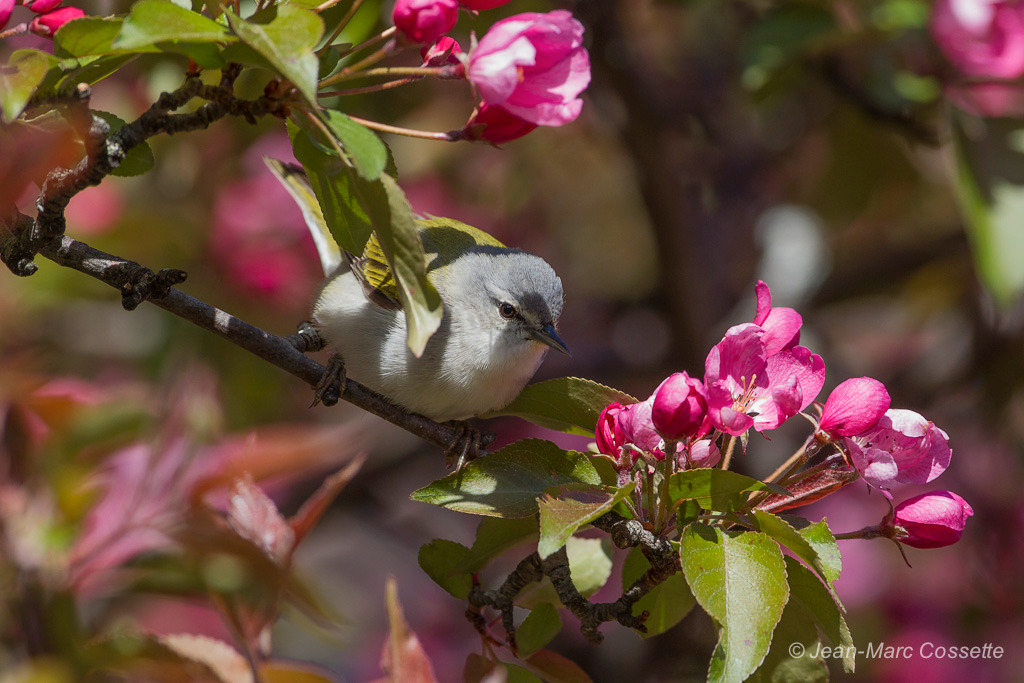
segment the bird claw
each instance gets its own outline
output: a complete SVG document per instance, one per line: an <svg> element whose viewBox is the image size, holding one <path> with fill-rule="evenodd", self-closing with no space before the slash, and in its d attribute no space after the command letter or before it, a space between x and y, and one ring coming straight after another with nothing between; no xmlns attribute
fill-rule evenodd
<svg viewBox="0 0 1024 683"><path fill-rule="evenodd" d="M335 353L329 359L324 372L314 389L314 398L310 408L322 403L326 406L332 406L337 403L344 388L346 380L346 374L344 360L339 354Z"/></svg>
<svg viewBox="0 0 1024 683"><path fill-rule="evenodd" d="M485 441L481 433L465 421L454 421L450 423L456 430L456 434L445 452L446 456L445 464L448 469L453 469L458 473L465 464L485 454L483 448Z"/></svg>
<svg viewBox="0 0 1024 683"><path fill-rule="evenodd" d="M297 326L297 332L286 338L289 343L299 351L304 353L322 350L326 346L326 342L322 337L317 327L311 321L304 321Z"/></svg>

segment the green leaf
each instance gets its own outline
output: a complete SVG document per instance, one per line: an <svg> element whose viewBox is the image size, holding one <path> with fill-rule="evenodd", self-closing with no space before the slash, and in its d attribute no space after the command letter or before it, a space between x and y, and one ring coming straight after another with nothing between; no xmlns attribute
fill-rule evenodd
<svg viewBox="0 0 1024 683"><path fill-rule="evenodd" d="M952 118L953 139L956 156L958 198L965 222L980 280L1001 307L1008 308L1024 293L1024 241L1021 237L1021 216L1024 212L1024 183L1019 172L1024 160L1024 123L1018 120L970 118L954 111Z"/></svg>
<svg viewBox="0 0 1024 683"><path fill-rule="evenodd" d="M833 568L831 564L827 564L819 557L816 549L809 541L784 519L770 513L759 510L753 510L753 517L758 531L766 534L784 546L815 570L824 581L829 582L833 579L828 578L832 573Z"/></svg>
<svg viewBox="0 0 1024 683"><path fill-rule="evenodd" d="M765 535L754 532L732 532L698 523L687 526L682 536L681 555L683 570L695 598L720 627L720 639L712 658L708 674L709 681L742 681L758 668L770 648L773 631L781 616L789 594L783 555L777 543Z"/></svg>
<svg viewBox="0 0 1024 683"><path fill-rule="evenodd" d="M21 49L11 53L6 68L0 71L0 109L6 122L11 123L21 114L35 90L43 80L49 70L57 65L57 60L49 54L33 49Z"/></svg>
<svg viewBox="0 0 1024 683"><path fill-rule="evenodd" d="M475 540L459 568L463 571L471 573L479 571L500 554L536 536L538 532L537 523L532 517L508 518L487 517L478 524Z"/></svg>
<svg viewBox="0 0 1024 683"><path fill-rule="evenodd" d="M435 582L455 597L461 599L466 598L472 585L472 574L482 569L497 555L537 534L537 523L531 516L517 519L485 518L479 525L473 547L469 548L450 540L437 539L421 547L418 556L420 566Z"/></svg>
<svg viewBox="0 0 1024 683"><path fill-rule="evenodd" d="M111 175L122 177L128 177L142 174L152 169L155 164L155 159L152 150L146 142L142 142L129 150L119 167L112 171ZM125 121L111 113L93 110L93 113L107 122L112 133L126 125Z"/></svg>
<svg viewBox="0 0 1024 683"><path fill-rule="evenodd" d="M748 680L748 683L824 683L829 680L829 668L820 655L820 639L812 617L798 601L791 598L784 609L783 614L774 632L772 645L763 663Z"/></svg>
<svg viewBox="0 0 1024 683"><path fill-rule="evenodd" d="M339 111L333 110L323 110L325 121L342 146L360 177L369 181L377 180L383 172L388 160L387 148L377 134Z"/></svg>
<svg viewBox="0 0 1024 683"><path fill-rule="evenodd" d="M800 528L799 532L814 549L819 560L827 582L834 582L840 577L842 566L842 561L840 549L827 523L827 519L823 519L818 522Z"/></svg>
<svg viewBox="0 0 1024 683"><path fill-rule="evenodd" d="M459 599L466 599L472 586L472 578L470 573L462 569L466 562L466 558L470 550L461 544L445 539L436 539L421 547L418 556L419 565L430 578L452 595Z"/></svg>
<svg viewBox="0 0 1024 683"><path fill-rule="evenodd" d="M641 635L646 638L661 634L677 624L691 611L696 602L682 572L678 572L656 586L634 605L633 614L637 616L646 610L649 615L644 624L648 631ZM639 548L633 548L627 556L622 568L622 591L628 590L651 566Z"/></svg>
<svg viewBox="0 0 1024 683"><path fill-rule="evenodd" d="M557 636L563 626L557 609L553 604L546 602L538 605L529 613L515 633L515 641L518 654L521 658L526 658L541 649Z"/></svg>
<svg viewBox="0 0 1024 683"><path fill-rule="evenodd" d="M159 52L153 44L147 43L128 50L113 48L113 42L122 30L123 19L118 17L84 17L61 26L54 36L54 54L61 57L74 57L95 56L129 52L130 53Z"/></svg>
<svg viewBox="0 0 1024 683"><path fill-rule="evenodd" d="M835 648L841 648L844 671L850 673L854 671L856 651L851 634L834 596L816 576L793 558L785 557L792 602L800 604L812 618L814 622Z"/></svg>
<svg viewBox="0 0 1024 683"><path fill-rule="evenodd" d="M370 216L376 234L398 288L398 293L407 322L407 345L415 356L421 356L430 338L440 325L443 313L441 298L432 284L427 279L424 247L410 207L403 193L391 176L382 175L379 180L371 183L357 178L360 198Z"/></svg>
<svg viewBox="0 0 1024 683"><path fill-rule="evenodd" d="M584 598L592 595L606 584L610 576L613 565L611 544L609 538L582 538L574 536L567 539L566 548L572 582ZM519 595L515 601L515 605L526 608L532 608L543 602L558 603L560 599L547 577Z"/></svg>
<svg viewBox="0 0 1024 683"><path fill-rule="evenodd" d="M158 49L187 55L202 66L216 68L227 64L214 44L232 42L237 39L230 34L224 26L197 13L184 8L168 0L139 0L132 8L130 13L123 23L120 31L111 43L111 50L132 52L149 51L154 46Z"/></svg>
<svg viewBox="0 0 1024 683"><path fill-rule="evenodd" d="M319 61L314 50L324 31L324 22L316 13L292 4L282 4L259 12L247 21L230 12L225 13L231 27L241 40L269 62L277 74L291 82L299 91L314 112L318 109L316 95L319 67Z"/></svg>
<svg viewBox="0 0 1024 683"><path fill-rule="evenodd" d="M635 481L620 489L609 487L575 483L564 484L547 489L539 500L540 537L538 547L538 553L543 560L561 548L569 537L579 529L610 510L621 500L635 489Z"/></svg>
<svg viewBox="0 0 1024 683"><path fill-rule="evenodd" d="M544 427L558 431L592 437L601 411L610 403L617 402L624 404L637 403L636 399L615 389L582 378L564 377L528 385L510 405L490 415L514 415Z"/></svg>
<svg viewBox="0 0 1024 683"><path fill-rule="evenodd" d="M788 496L787 491L778 485L760 481L729 470L703 468L676 473L669 478L669 497L674 502L685 500L696 500L704 509L726 512L730 512L741 508L746 502L745 492L768 490Z"/></svg>
<svg viewBox="0 0 1024 683"><path fill-rule="evenodd" d="M578 590L584 597L588 597L604 586L607 582L612 570L612 551L610 541L607 537L603 538L582 538L574 536L568 539L566 543L566 548L572 581Z"/></svg>
<svg viewBox="0 0 1024 683"><path fill-rule="evenodd" d="M600 481L586 454L563 450L553 443L537 439L528 439L515 442L491 454L470 462L460 470L414 492L411 499L466 513L500 517L525 517L538 513L537 498L548 488L561 483L580 482L597 485Z"/></svg>
<svg viewBox="0 0 1024 683"><path fill-rule="evenodd" d="M41 92L64 92L80 83L94 84L119 70L123 66L135 58L135 54L126 52L116 52L111 54L95 56L88 56L61 60L59 70L51 70L39 87Z"/></svg>
<svg viewBox="0 0 1024 683"><path fill-rule="evenodd" d="M343 249L355 254L361 254L372 230L369 215L358 199L354 186L357 177L332 148L324 147L314 140L306 130L295 130L292 138L293 152L305 170L327 226L336 243Z"/></svg>

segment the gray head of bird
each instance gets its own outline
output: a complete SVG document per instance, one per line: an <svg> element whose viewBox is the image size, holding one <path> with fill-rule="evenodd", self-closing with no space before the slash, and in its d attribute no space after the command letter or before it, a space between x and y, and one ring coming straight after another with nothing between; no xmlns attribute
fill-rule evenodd
<svg viewBox="0 0 1024 683"><path fill-rule="evenodd" d="M526 349L541 344L566 354L570 351L555 330L563 306L563 291L561 281L549 264L540 257L519 250L490 246L475 246L433 274L432 279L446 305L446 310L452 312L452 327L458 329L458 338L472 340L473 351L495 353L505 351L514 356Z"/></svg>

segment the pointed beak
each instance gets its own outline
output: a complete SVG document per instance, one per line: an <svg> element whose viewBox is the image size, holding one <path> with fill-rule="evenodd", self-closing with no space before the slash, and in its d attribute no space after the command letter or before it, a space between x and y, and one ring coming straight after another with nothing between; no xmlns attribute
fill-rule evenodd
<svg viewBox="0 0 1024 683"><path fill-rule="evenodd" d="M571 356L569 349L557 333L552 325L549 324L539 328L530 329L530 333L533 339L546 345L564 354Z"/></svg>

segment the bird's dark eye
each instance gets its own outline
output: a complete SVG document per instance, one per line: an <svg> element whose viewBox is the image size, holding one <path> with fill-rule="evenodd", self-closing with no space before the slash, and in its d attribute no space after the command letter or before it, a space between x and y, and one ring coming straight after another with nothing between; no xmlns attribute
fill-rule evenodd
<svg viewBox="0 0 1024 683"><path fill-rule="evenodd" d="M509 303L505 302L501 302L498 307L499 313L503 318L509 319L515 317L517 313L517 310L515 306Z"/></svg>

